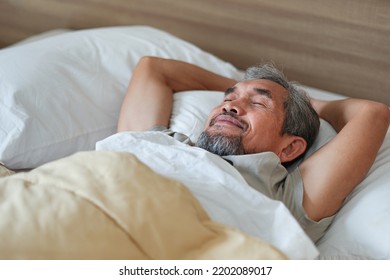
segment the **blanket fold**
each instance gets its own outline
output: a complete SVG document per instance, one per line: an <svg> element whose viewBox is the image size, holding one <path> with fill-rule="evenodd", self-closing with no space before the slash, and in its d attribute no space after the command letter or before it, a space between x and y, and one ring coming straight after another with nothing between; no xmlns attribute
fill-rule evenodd
<svg viewBox="0 0 390 280"><path fill-rule="evenodd" d="M0 259L7 259L286 259L285 255L269 244L233 228L211 221L201 205L186 187L177 181L159 175L143 164L133 154L121 152L91 151L76 154L44 165L31 171L16 174L0 178Z"/></svg>

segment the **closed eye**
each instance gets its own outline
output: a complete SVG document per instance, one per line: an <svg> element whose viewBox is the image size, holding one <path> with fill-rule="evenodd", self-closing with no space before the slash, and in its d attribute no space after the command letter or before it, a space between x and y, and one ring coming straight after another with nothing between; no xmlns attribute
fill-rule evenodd
<svg viewBox="0 0 390 280"><path fill-rule="evenodd" d="M268 110L273 108L272 102L268 102L270 101L268 99L264 99L262 100L252 100L252 102L251 103L254 108L259 109L266 109Z"/></svg>
<svg viewBox="0 0 390 280"><path fill-rule="evenodd" d="M265 107L267 106L263 103L257 102L252 102L253 105L258 106Z"/></svg>

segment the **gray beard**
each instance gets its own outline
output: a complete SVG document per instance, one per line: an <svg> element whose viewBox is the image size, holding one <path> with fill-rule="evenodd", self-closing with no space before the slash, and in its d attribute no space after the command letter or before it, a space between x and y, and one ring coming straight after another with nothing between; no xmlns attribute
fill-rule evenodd
<svg viewBox="0 0 390 280"><path fill-rule="evenodd" d="M197 146L217 155L221 156L236 155L240 155L244 154L244 150L242 144L242 140L241 136L228 136L220 134L216 134L210 135L207 131L203 131L200 135L198 139L196 144Z"/></svg>

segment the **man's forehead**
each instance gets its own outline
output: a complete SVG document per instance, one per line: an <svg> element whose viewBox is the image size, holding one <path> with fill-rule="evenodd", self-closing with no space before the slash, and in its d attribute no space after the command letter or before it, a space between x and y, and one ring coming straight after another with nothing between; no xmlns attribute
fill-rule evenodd
<svg viewBox="0 0 390 280"><path fill-rule="evenodd" d="M270 80L264 79L253 79L255 80L250 80L242 81L238 83L234 86L226 90L225 95L241 90L254 92L272 99L274 95L280 95L284 96L287 92L287 91L284 87L277 83Z"/></svg>

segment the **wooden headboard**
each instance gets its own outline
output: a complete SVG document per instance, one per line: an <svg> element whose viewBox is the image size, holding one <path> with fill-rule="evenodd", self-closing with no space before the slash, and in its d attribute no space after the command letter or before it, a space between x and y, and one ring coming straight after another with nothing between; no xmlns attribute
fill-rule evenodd
<svg viewBox="0 0 390 280"><path fill-rule="evenodd" d="M273 62L284 71L289 79L298 81L303 84L349 96L378 100L390 105L390 1L384 0L255 0L114 0L107 1L97 0L32 0L0 0L0 48L9 45L29 36L45 31L58 28L77 29L121 25L148 25L162 29L191 42L240 68L263 62Z"/></svg>

